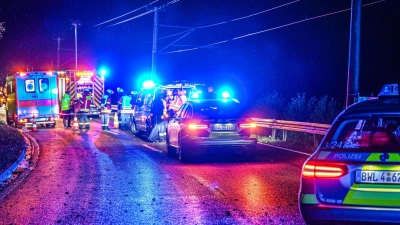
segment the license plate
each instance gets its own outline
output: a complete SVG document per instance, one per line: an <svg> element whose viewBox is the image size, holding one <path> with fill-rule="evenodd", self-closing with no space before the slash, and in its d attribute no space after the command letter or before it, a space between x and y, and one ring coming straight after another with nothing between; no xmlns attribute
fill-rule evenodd
<svg viewBox="0 0 400 225"><path fill-rule="evenodd" d="M47 121L47 118L35 118L35 121Z"/></svg>
<svg viewBox="0 0 400 225"><path fill-rule="evenodd" d="M237 128L233 125L214 125L213 128L213 130L220 131L227 131L234 130Z"/></svg>
<svg viewBox="0 0 400 225"><path fill-rule="evenodd" d="M391 184L400 184L400 171L367 171L357 170L355 180L356 178L356 183L372 183Z"/></svg>

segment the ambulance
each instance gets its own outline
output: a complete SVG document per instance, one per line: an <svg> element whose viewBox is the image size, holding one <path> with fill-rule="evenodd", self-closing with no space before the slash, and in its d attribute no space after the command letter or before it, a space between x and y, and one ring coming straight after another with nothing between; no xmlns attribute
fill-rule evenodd
<svg viewBox="0 0 400 225"><path fill-rule="evenodd" d="M15 127L23 127L21 126L31 127L34 121L38 125L42 125L48 127L55 127L57 119L59 115L58 86L58 74L54 71L32 71L30 72L19 72L13 75L6 77L7 101L6 111L8 124Z"/></svg>

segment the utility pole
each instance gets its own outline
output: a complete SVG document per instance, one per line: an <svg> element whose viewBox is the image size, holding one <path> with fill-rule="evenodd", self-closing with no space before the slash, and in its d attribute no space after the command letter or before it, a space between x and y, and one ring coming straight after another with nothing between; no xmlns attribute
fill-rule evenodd
<svg viewBox="0 0 400 225"><path fill-rule="evenodd" d="M151 80L153 80L153 76L156 75L157 70L156 66L157 62L157 48L158 30L158 17L159 7L155 7L154 10L154 20L153 33L153 37L152 56L152 67L151 76Z"/></svg>
<svg viewBox="0 0 400 225"><path fill-rule="evenodd" d="M78 48L77 45L77 26L80 25L78 22L73 22L72 25L74 26L75 30L75 74L78 69L78 60L77 55L78 57L77 52L78 50L76 49Z"/></svg>
<svg viewBox="0 0 400 225"><path fill-rule="evenodd" d="M360 55L360 48L361 26L361 16L362 0L352 0L351 12L350 31L349 49L348 62L348 71L347 86L346 107L347 107L357 101L358 94L359 90L359 77Z"/></svg>

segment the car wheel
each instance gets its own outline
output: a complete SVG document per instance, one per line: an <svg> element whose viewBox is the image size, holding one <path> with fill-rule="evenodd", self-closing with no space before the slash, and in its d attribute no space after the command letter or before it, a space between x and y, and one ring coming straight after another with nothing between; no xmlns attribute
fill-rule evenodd
<svg viewBox="0 0 400 225"><path fill-rule="evenodd" d="M175 157L176 155L176 148L172 147L168 142L167 144L167 153L169 157Z"/></svg>
<svg viewBox="0 0 400 225"><path fill-rule="evenodd" d="M166 141L167 151L167 155L170 157L175 157L176 155L176 148L172 147L170 144L169 140L168 131L166 131L167 135L166 136Z"/></svg>
<svg viewBox="0 0 400 225"><path fill-rule="evenodd" d="M139 131L138 130L135 123L133 122L132 121L131 127L131 131L134 135L138 135Z"/></svg>
<svg viewBox="0 0 400 225"><path fill-rule="evenodd" d="M46 124L45 126L46 128L50 128L51 126L51 124Z"/></svg>
<svg viewBox="0 0 400 225"><path fill-rule="evenodd" d="M54 122L51 126L51 128L55 128L56 124L56 122Z"/></svg>
<svg viewBox="0 0 400 225"><path fill-rule="evenodd" d="M181 162L189 162L191 161L191 157L189 152L188 154L187 148L182 145L184 144L182 144L180 135L179 134L179 138L178 145L181 146L177 149L179 154L179 157L178 157Z"/></svg>

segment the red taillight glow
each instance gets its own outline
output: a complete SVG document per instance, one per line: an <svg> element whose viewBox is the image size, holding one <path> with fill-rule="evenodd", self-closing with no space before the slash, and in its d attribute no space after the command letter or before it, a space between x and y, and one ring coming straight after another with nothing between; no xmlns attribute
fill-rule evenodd
<svg viewBox="0 0 400 225"><path fill-rule="evenodd" d="M256 128L256 126L257 128L256 123L252 122L253 123L245 123L239 124L239 127L242 128Z"/></svg>
<svg viewBox="0 0 400 225"><path fill-rule="evenodd" d="M22 77L26 75L26 73L21 72L18 74Z"/></svg>
<svg viewBox="0 0 400 225"><path fill-rule="evenodd" d="M208 125L206 124L189 124L188 127L190 130L203 129L208 129Z"/></svg>
<svg viewBox="0 0 400 225"><path fill-rule="evenodd" d="M338 164L328 164L324 165L318 164L312 161L308 161L304 166L302 172L302 177L315 178L337 178L341 177L347 173L347 166Z"/></svg>

